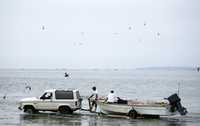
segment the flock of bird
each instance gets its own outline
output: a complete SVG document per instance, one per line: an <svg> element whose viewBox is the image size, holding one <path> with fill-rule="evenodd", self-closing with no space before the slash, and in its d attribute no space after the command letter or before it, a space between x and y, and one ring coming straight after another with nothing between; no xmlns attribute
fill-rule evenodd
<svg viewBox="0 0 200 126"><path fill-rule="evenodd" d="M28 86L26 82L25 84L25 89L31 91L32 89L32 88L29 84ZM113 35L117 36L121 34L119 32L115 32L114 31ZM128 29L129 31L134 30L132 26L128 26ZM75 43L75 45L79 45L79 46L83 45L83 42L78 42L78 44ZM46 30L46 28L43 24L41 28L43 31ZM66 73L64 75L65 79L67 77L69 77L69 75L70 74ZM85 36L85 32L80 32L81 36ZM145 26L143 27L147 27L147 23L145 21L143 25ZM155 34L159 37L160 36L160 32L158 32ZM6 99L7 97L6 93L3 97L3 99Z"/></svg>
<svg viewBox="0 0 200 126"><path fill-rule="evenodd" d="M84 42L74 42L75 47L76 45L80 46L84 45ZM136 29L133 28L133 26L128 26L128 29L129 31L134 30L136 32L137 32ZM160 35L160 32L157 32L153 33L153 32L151 29L150 31L158 37L160 37L161 33ZM113 35L115 36L119 36L120 34L120 32L114 32ZM84 37L86 34L85 32L80 32L80 35ZM41 28L44 32L46 29L46 28L43 24ZM144 27L148 27L147 23L145 21L143 24ZM137 33L135 33L137 38L138 38L138 37ZM139 42L141 42L139 38L138 41Z"/></svg>

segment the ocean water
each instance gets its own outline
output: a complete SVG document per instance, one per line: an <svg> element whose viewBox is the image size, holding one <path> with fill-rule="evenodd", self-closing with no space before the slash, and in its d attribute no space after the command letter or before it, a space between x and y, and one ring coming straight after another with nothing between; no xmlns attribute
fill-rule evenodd
<svg viewBox="0 0 200 126"><path fill-rule="evenodd" d="M0 69L0 125L5 126L15 125L26 126L30 125L33 126L60 126L64 125L91 126L120 126L124 125L129 126L180 126L200 126L200 72L191 69L143 69L137 70L133 69L127 70L116 70L107 69L103 70L99 69L87 70L88 69L74 70L70 69L66 70L29 69L22 69L18 70L14 69ZM42 95L43 91L47 89L52 89L54 88L59 89L76 88L80 90L81 96L87 98L91 93L91 87L96 85L99 95L104 96L108 94L111 89L115 91L117 95L123 98L130 99L162 99L174 93L177 93L179 88L179 94L181 98L182 105L186 107L189 113L185 116L162 117L159 119L130 119L127 117L116 117L100 116L96 114L92 114L88 112L78 111L71 115L62 115L58 113L45 113L30 115L23 112L17 109L17 102L22 98ZM69 73L71 77L65 78L64 76L65 71ZM88 108L86 99L83 103L83 107ZM31 86L31 91L24 88L28 85ZM2 98L6 95L6 99Z"/></svg>

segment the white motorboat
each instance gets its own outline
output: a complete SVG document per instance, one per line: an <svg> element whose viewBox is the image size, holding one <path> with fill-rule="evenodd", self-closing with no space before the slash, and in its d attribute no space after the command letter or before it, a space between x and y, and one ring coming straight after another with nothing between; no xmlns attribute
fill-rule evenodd
<svg viewBox="0 0 200 126"><path fill-rule="evenodd" d="M137 116L150 116L154 117L165 116L170 116L178 114L178 111L181 115L185 115L187 112L186 108L182 107L181 102L180 104L181 99L179 98L177 94L174 94L164 100L156 101L149 101L151 100L143 101L133 100L129 100L124 103L108 103L104 101L106 100L98 100L98 102L97 103L100 109L100 112L104 114L114 114L125 115L129 116L133 118L137 118Z"/></svg>

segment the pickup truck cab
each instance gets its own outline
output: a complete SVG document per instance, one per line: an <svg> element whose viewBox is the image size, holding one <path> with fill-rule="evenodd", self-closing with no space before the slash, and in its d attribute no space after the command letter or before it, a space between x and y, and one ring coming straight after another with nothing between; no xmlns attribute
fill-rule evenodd
<svg viewBox="0 0 200 126"><path fill-rule="evenodd" d="M50 111L59 112L64 114L68 113L70 114L79 109L81 109L81 104L82 100L80 96L79 91L75 89L76 90L59 90L54 89L50 90L46 90L40 98L33 97L31 98L27 98L21 99L19 103L19 107L17 107L21 110L24 110L24 112L31 113L35 113L39 111Z"/></svg>

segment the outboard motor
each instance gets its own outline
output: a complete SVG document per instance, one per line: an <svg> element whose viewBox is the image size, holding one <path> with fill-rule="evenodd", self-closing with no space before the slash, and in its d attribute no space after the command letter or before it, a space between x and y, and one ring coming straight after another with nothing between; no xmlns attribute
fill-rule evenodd
<svg viewBox="0 0 200 126"><path fill-rule="evenodd" d="M172 95L167 98L171 106L171 110L172 112L176 110L178 110L178 112L182 115L186 115L187 113L187 109L181 105L181 100L177 94L176 93Z"/></svg>

